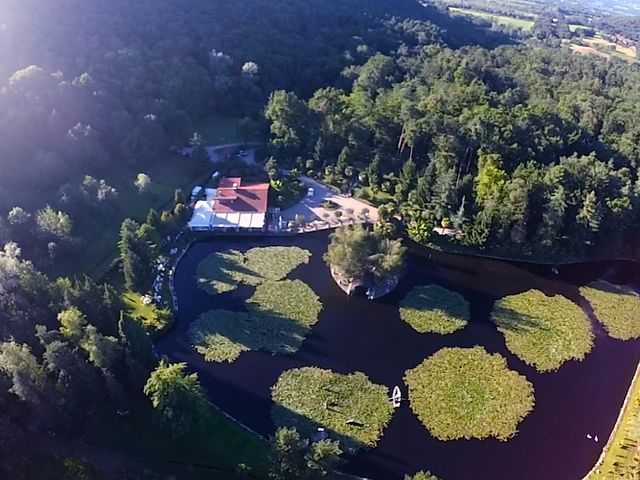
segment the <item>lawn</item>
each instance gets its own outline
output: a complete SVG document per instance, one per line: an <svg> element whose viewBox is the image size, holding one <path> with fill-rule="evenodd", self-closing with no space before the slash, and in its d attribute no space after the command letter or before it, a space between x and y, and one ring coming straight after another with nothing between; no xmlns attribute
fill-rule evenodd
<svg viewBox="0 0 640 480"><path fill-rule="evenodd" d="M116 244L118 240L121 223L126 217L140 221L144 220L151 207L159 211L172 206L174 189L181 188L190 193L192 186L205 180L210 172L210 166L198 164L187 158L166 152L145 164L135 165L121 164L117 169L95 174L96 178L104 178L106 182L118 191L118 198L114 203L113 210L106 214L86 215L81 218L73 218L74 226L72 234L80 240L73 248L71 253L43 270L52 277L85 274L96 277L104 273L110 264L118 255ZM148 173L152 182L151 192L140 194L134 183L139 172Z"/></svg>
<svg viewBox="0 0 640 480"><path fill-rule="evenodd" d="M640 382L637 373L628 393L628 400L615 429L603 454L602 461L587 478L591 480L615 480L627 478L636 479L640 464Z"/></svg>
<svg viewBox="0 0 640 480"><path fill-rule="evenodd" d="M199 133L204 137L206 144L210 145L214 145L234 143L243 143L244 139L238 134L237 126L241 119L236 117L230 117L219 115L215 115L206 118L199 122L195 127L195 131ZM256 139L260 138L260 134L256 130L252 136Z"/></svg>
<svg viewBox="0 0 640 480"><path fill-rule="evenodd" d="M233 362L242 352L252 350L262 350L284 354L296 352L313 325L317 322L322 306L317 296L306 284L299 280L268 281L258 286L254 294L247 302L247 311L212 310L204 313L190 326L189 337L194 347L207 361L224 362Z"/></svg>
<svg viewBox="0 0 640 480"><path fill-rule="evenodd" d="M534 386L523 376L507 367L506 360L498 354L489 354L481 346L470 348L443 348L414 368L405 373L405 382L409 389L409 399L412 410L433 436L440 440L449 440L493 437L505 441L516 434L518 425L534 406Z"/></svg>
<svg viewBox="0 0 640 480"><path fill-rule="evenodd" d="M368 201L375 205L382 205L393 201L394 199L393 194L385 192L380 189L373 189L370 187L359 187L354 191L355 197Z"/></svg>
<svg viewBox="0 0 640 480"><path fill-rule="evenodd" d="M145 305L142 299L143 294L126 289L123 274L119 269L115 269L104 278L104 282L115 288L120 295L126 313L130 316L139 320L149 335L153 338L166 331L172 324L174 317L172 310L171 298L168 286L168 278L165 279L161 293L163 301L167 302L166 306L159 306L152 303Z"/></svg>
<svg viewBox="0 0 640 480"><path fill-rule="evenodd" d="M134 405L130 414L121 417L111 410L101 410L91 418L84 440L88 443L107 448L147 460L150 465L162 467L165 472L172 469L174 463L191 464L210 469L218 469L215 473L210 470L208 478L232 479L238 477L232 472L238 464L243 463L252 467L253 474L263 478L267 478L267 468L265 464L268 450L267 444L224 416L211 406L211 417L203 431L190 433L182 437L173 438L169 432L157 422L150 404L145 399L141 399ZM177 478L207 478L198 474L198 468L189 468L185 468Z"/></svg>
<svg viewBox="0 0 640 480"><path fill-rule="evenodd" d="M533 366L540 372L556 371L568 360L582 360L592 348L594 336L592 332L590 322L581 308L571 301L560 295L549 297L537 290L530 290L521 294L504 297L495 303L492 313L492 319L505 338L507 348L526 363Z"/></svg>
<svg viewBox="0 0 640 480"><path fill-rule="evenodd" d="M393 411L387 387L373 383L361 372L345 375L314 367L286 370L272 388L272 398L274 402L272 409L272 416L276 427L294 427L305 437L312 437L319 427L326 428L331 439L340 441L341 448L346 451L351 451L365 447L374 447L382 435L382 431L390 421Z"/></svg>
<svg viewBox="0 0 640 480"><path fill-rule="evenodd" d="M525 31L529 31L533 28L534 20L521 19L507 16L492 14L475 10L461 8L449 7L449 11L455 14L455 13L483 18L504 26L519 28Z"/></svg>
<svg viewBox="0 0 640 480"><path fill-rule="evenodd" d="M587 299L591 305L597 318L604 326L611 337L622 340L628 340L640 337L640 296L630 288L614 285L604 281L598 281L580 288L581 295Z"/></svg>
<svg viewBox="0 0 640 480"><path fill-rule="evenodd" d="M173 319L173 314L169 307L165 308L159 308L153 303L145 305L142 299L142 295L130 290L124 290L121 297L126 310L129 315L139 320L145 328L145 329L152 337L162 332L166 331L171 324Z"/></svg>
<svg viewBox="0 0 640 480"><path fill-rule="evenodd" d="M199 287L212 294L224 293L235 289L241 283L249 285L257 285L265 281L279 280L283 278L300 265L308 262L311 254L306 250L296 247L288 247L277 246L273 247L260 247L251 249L244 253L234 250L228 250L214 253L208 256L198 265L196 281Z"/></svg>
<svg viewBox="0 0 640 480"><path fill-rule="evenodd" d="M418 286L412 289L400 303L400 317L417 331L421 333L430 333L449 334L465 327L470 316L469 305L462 295L436 285Z"/></svg>

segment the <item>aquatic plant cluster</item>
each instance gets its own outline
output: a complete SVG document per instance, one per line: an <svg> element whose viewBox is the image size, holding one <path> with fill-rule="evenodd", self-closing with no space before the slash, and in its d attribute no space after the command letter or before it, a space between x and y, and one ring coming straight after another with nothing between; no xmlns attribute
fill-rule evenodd
<svg viewBox="0 0 640 480"><path fill-rule="evenodd" d="M414 368L406 372L405 381L409 389L409 398L412 410L433 436L441 440L447 440L495 437L504 441L516 434L518 423L534 408L534 387L523 375L508 369L505 358L498 354L488 354L484 348L477 346L472 348L443 348Z"/></svg>
<svg viewBox="0 0 640 480"><path fill-rule="evenodd" d="M636 292L629 288L612 284L604 281L597 281L580 288L580 294L588 300L597 318L603 325L608 334L613 338L621 340L628 340L640 337L640 296Z"/></svg>
<svg viewBox="0 0 640 480"><path fill-rule="evenodd" d="M323 306L316 294L303 281L283 279L297 266L309 261L310 253L297 247L252 248L244 253L228 250L210 255L198 266L198 285L214 295L229 292L241 284L257 286L242 311L214 310L203 313L190 327L189 334L194 347L207 361L232 362L245 351L260 350L285 354L297 351L318 318ZM509 368L503 356L477 346L470 348L443 348L404 373L411 409L432 436L440 440L495 438L503 442L516 435L519 425L535 406L534 386L525 376ZM304 367L285 371L272 388L272 420L277 427L295 427L304 437L313 438L321 427L348 452L376 446L393 414L393 404L387 387L373 383L361 372L343 374L314 367ZM540 372L553 372L569 361L583 359L593 347L594 335L590 321L582 307L561 295L549 296L538 290L503 297L494 303L491 318L504 337L508 350ZM416 286L399 302L399 317L419 333L449 335L464 328L470 320L470 304L461 294L433 284ZM640 337L640 327L635 317L640 308L640 296L631 290L600 281L580 288L580 293L591 305L597 317L612 338L627 339Z"/></svg>
<svg viewBox="0 0 640 480"><path fill-rule="evenodd" d="M237 359L242 352L252 350L264 350L276 353L292 353L297 351L310 329L317 321L322 305L316 294L301 280L281 280L299 265L308 262L311 253L298 247L265 247L249 249L245 254L235 250L228 250L210 255L198 265L198 285L211 293L219 294L233 290L241 283L258 286L246 305L246 310L238 311L216 309L205 312L189 326L189 336L193 346L208 361L231 362Z"/></svg>
<svg viewBox="0 0 640 480"><path fill-rule="evenodd" d="M234 290L240 283L255 286L267 281L281 280L297 267L302 264L308 263L311 253L298 247L272 246L253 248L244 253L231 249L209 255L198 265L197 274L197 282L199 287L212 294L219 294Z"/></svg>
<svg viewBox="0 0 640 480"><path fill-rule="evenodd" d="M534 367L542 373L557 370L567 361L584 359L593 346L594 337L589 320L583 310L575 303L560 295L550 297L538 290L530 290L521 294L504 297L495 303L492 313L492 319L496 324L499 331L504 335L507 348L526 363Z"/></svg>
<svg viewBox="0 0 640 480"><path fill-rule="evenodd" d="M400 317L417 331L421 333L430 333L449 334L466 327L470 315L469 304L462 295L451 291L437 285L428 285L414 287L400 303Z"/></svg>
<svg viewBox="0 0 640 480"><path fill-rule="evenodd" d="M389 399L390 392L387 387L373 383L362 373L358 372L346 375L314 367L305 367L284 372L272 389L272 397L274 401L272 416L276 426L294 427L305 436L312 438L318 427L326 427L331 438L339 440L341 447L347 451L352 451L365 447L374 447L381 436L384 428L390 421L394 409Z"/></svg>
<svg viewBox="0 0 640 480"><path fill-rule="evenodd" d="M204 356L206 361L229 362L236 360L242 352L252 350L265 350L275 353L292 353L297 351L312 326L317 322L322 306L317 296L306 284L299 280L284 280L259 284L254 294L247 302L247 311L211 310L202 314L190 327L189 334L195 349Z"/></svg>

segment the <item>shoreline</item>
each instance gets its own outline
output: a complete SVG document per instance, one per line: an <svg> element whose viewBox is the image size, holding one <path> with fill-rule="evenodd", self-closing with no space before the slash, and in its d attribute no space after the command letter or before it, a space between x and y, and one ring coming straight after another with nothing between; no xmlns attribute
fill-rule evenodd
<svg viewBox="0 0 640 480"><path fill-rule="evenodd" d="M539 258L513 255L484 253L477 251L463 249L453 248L432 243L422 244L414 241L407 236L402 237L406 241L412 252L414 252L419 249L427 249L431 251L436 252L462 256L517 263L521 263L533 265L552 266L572 265L596 262L618 262L616 261L635 263L640 265L640 258L635 258L622 256L612 257L569 257L547 260Z"/></svg>
<svg viewBox="0 0 640 480"><path fill-rule="evenodd" d="M593 467L589 471L581 480L591 480L606 479L610 475L614 478L621 473L611 468L622 462L615 459L617 448L624 449L624 443L627 439L627 428L632 429L637 428L639 419L638 415L640 412L640 361L636 369L618 416L607 442ZM599 471L605 463L610 463L608 471Z"/></svg>

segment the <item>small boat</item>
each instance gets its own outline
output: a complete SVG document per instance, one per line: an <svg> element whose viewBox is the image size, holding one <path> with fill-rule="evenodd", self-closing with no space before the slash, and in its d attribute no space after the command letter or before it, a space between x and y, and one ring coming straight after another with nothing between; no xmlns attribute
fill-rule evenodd
<svg viewBox="0 0 640 480"><path fill-rule="evenodd" d="M400 406L402 398L401 395L401 391L399 386L395 386L393 390L392 396L391 398L394 408L398 408Z"/></svg>

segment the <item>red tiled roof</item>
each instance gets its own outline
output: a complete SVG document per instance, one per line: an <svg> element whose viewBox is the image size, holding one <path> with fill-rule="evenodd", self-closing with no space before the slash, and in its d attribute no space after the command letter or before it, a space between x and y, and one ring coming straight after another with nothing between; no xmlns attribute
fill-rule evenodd
<svg viewBox="0 0 640 480"><path fill-rule="evenodd" d="M213 209L216 212L222 213L243 212L256 212L265 213L267 209L269 183L241 186L240 178L224 178L220 180ZM233 188L233 183L237 183L237 188Z"/></svg>
<svg viewBox="0 0 640 480"><path fill-rule="evenodd" d="M218 188L233 188L235 183L236 188L241 186L241 178L239 177L224 177L219 180Z"/></svg>

